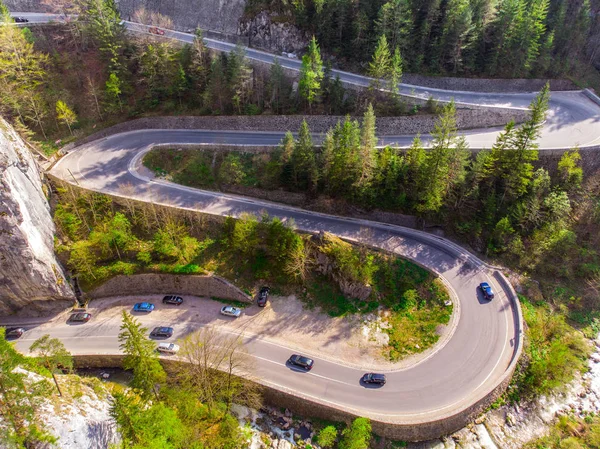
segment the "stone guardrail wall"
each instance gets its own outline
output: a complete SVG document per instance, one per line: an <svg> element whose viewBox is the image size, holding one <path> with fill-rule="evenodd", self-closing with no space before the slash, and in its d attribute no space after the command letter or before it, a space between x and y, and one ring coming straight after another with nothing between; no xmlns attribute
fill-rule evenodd
<svg viewBox="0 0 600 449"><path fill-rule="evenodd" d="M305 119L313 133L324 133L346 118L341 116L296 116L184 116L160 117L146 117L120 123L104 129L77 141L74 146L79 146L114 134L136 130L151 129L192 129L215 130L297 132ZM457 114L457 124L460 129L503 126L511 119L518 123L524 121L528 115L528 111L520 110L490 110L483 114L477 109L458 109ZM385 142L385 135L424 134L432 131L438 116L433 115L417 115L415 116L387 117L378 117L376 123L378 132ZM68 151L71 146L62 149ZM360 122L363 118L357 118Z"/></svg>
<svg viewBox="0 0 600 449"><path fill-rule="evenodd" d="M251 303L253 298L226 280L217 276L205 275L179 275L155 273L132 275L119 275L112 278L90 292L86 293L87 297L93 299L104 297L144 295L160 293L212 297L227 299L243 302Z"/></svg>
<svg viewBox="0 0 600 449"><path fill-rule="evenodd" d="M584 89L582 93L594 102L600 105L600 97L593 92L589 89Z"/></svg>
<svg viewBox="0 0 600 449"><path fill-rule="evenodd" d="M522 351L522 317L519 301L516 293L510 284L500 272L495 270L493 275L502 286L513 305L513 311L516 330L512 357L509 365L492 390L481 397L470 406L462 410L454 412L434 421L402 423L400 419L380 419L376 416L371 417L373 430L376 434L390 438L407 441L421 441L435 438L455 432L473 420L494 402L504 391L509 384ZM270 386L261 384L263 395L265 402L278 407L285 407L304 417L312 417L338 421L349 422L358 416L353 412L317 402L294 391L294 393ZM122 367L123 355L75 355L74 359L76 368L97 368ZM175 359L161 358L166 370L182 361Z"/></svg>

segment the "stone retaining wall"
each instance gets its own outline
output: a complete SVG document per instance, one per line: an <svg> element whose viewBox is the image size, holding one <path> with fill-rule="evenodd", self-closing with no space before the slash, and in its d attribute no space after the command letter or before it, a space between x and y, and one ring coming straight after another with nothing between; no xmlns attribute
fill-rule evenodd
<svg viewBox="0 0 600 449"><path fill-rule="evenodd" d="M120 275L110 279L86 295L90 298L95 299L103 297L123 296L155 294L159 293L213 297L251 303L253 298L226 280L217 276L160 274L149 273L128 276Z"/></svg>
<svg viewBox="0 0 600 449"><path fill-rule="evenodd" d="M217 130L294 132L298 131L303 120L306 120L312 132L317 133L324 133L336 125L338 121L343 121L346 117L338 116L277 116L184 116L150 117L135 119L112 126L77 141L76 146L82 145L114 134L136 130L147 129L194 129ZM475 109L457 109L457 122L459 129L481 128L503 126L512 119L518 123L522 122L528 117L528 111L495 109L483 112ZM377 133L383 136L388 135L425 134L433 130L434 125L437 119L437 115L417 115L415 116L387 117L377 117Z"/></svg>
<svg viewBox="0 0 600 449"><path fill-rule="evenodd" d="M538 79L500 79L478 78L440 77L427 76L416 74L403 74L402 82L408 84L439 89L465 91L482 92L517 93L522 92L538 92L549 81L551 91L580 90L570 80L562 79L554 79L550 80Z"/></svg>

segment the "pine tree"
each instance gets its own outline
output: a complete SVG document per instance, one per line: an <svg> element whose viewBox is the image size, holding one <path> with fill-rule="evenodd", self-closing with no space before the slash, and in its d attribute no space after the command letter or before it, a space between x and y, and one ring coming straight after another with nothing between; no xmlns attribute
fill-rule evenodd
<svg viewBox="0 0 600 449"><path fill-rule="evenodd" d="M307 122L303 121L300 128L298 136L298 140L295 144L290 160L292 171L292 180L295 190L315 192L318 181L318 169L316 163L315 153L309 128Z"/></svg>
<svg viewBox="0 0 600 449"><path fill-rule="evenodd" d="M280 114L283 110L290 92L289 83L287 82L283 68L280 63L278 58L275 58L273 64L270 69L269 84L270 101L274 112Z"/></svg>
<svg viewBox="0 0 600 449"><path fill-rule="evenodd" d="M155 349L155 344L146 337L147 329L145 328L127 312L123 310L122 315L121 331L118 337L120 343L120 347L125 354L123 365L125 369L133 371L133 378L131 382L132 387L138 390L143 398L148 399L153 395L158 398L158 394L156 390L156 384L165 381L166 375L158 359Z"/></svg>
<svg viewBox="0 0 600 449"><path fill-rule="evenodd" d="M431 148L427 156L426 166L424 173L426 181L423 185L420 201L417 210L424 213L439 211L443 205L454 186L464 181L465 169L467 162L467 149L465 139L457 137L456 112L455 104L452 102L444 106L432 133L433 137Z"/></svg>
<svg viewBox="0 0 600 449"><path fill-rule="evenodd" d="M359 197L364 196L372 181L376 167L375 162L377 140L376 133L376 119L372 105L369 104L364 115L361 131L361 140L358 160L359 164L359 172L358 177L355 183L355 187Z"/></svg>
<svg viewBox="0 0 600 449"><path fill-rule="evenodd" d="M206 88L208 83L210 71L210 64L211 64L209 51L205 46L201 29L197 29L195 33L195 37L190 50L190 61L188 70L191 83L192 90L200 99Z"/></svg>
<svg viewBox="0 0 600 449"><path fill-rule="evenodd" d="M369 63L368 74L373 79L371 82L371 86L376 89L379 90L381 86L381 81L385 78L389 78L391 62L391 57L389 48L385 34L380 37L380 38L373 54L372 61Z"/></svg>
<svg viewBox="0 0 600 449"><path fill-rule="evenodd" d="M307 53L302 57L302 64L300 72L299 89L300 94L308 102L311 112L313 103L318 100L321 90L321 84L323 77L323 65L318 44L314 35L309 44Z"/></svg>
<svg viewBox="0 0 600 449"><path fill-rule="evenodd" d="M120 17L115 0L86 0L86 5L82 9L83 13L79 17L86 25L88 31L91 36L97 43L100 50L107 60L109 73L120 72L123 68L122 51L124 44L124 35L125 29Z"/></svg>
<svg viewBox="0 0 600 449"><path fill-rule="evenodd" d="M62 396L62 392L59 385L55 374L58 369L64 369L71 370L73 367L73 357L66 349L64 345L61 341L46 334L33 342L30 348L30 352L34 353L40 362L51 374L60 396Z"/></svg>
<svg viewBox="0 0 600 449"><path fill-rule="evenodd" d="M232 102L237 111L238 115L242 113L242 109L247 103L251 94L252 84L252 69L248 64L245 55L245 50L239 44L232 53L231 51L228 59L229 81L230 89L232 93Z"/></svg>
<svg viewBox="0 0 600 449"><path fill-rule="evenodd" d="M406 53L409 45L409 39L412 29L412 12L411 5L409 0L391 0L382 5L379 11L378 17L375 23L375 28L378 35L385 35L390 48L400 48L402 53Z"/></svg>
<svg viewBox="0 0 600 449"><path fill-rule="evenodd" d="M177 98L181 108L182 106L182 99L185 95L189 88L189 83L188 78L183 67L180 62L172 85L172 92Z"/></svg>
<svg viewBox="0 0 600 449"><path fill-rule="evenodd" d="M441 40L441 54L442 64L448 64L452 69L454 73L457 73L461 67L462 61L462 51L471 43L472 21L472 15L471 6L469 0L449 0L447 7L446 14L443 25Z"/></svg>
<svg viewBox="0 0 600 449"><path fill-rule="evenodd" d="M106 82L105 87L106 105L108 110L116 110L117 106L120 111L124 110L123 109L121 99L121 81L118 75L113 71Z"/></svg>
<svg viewBox="0 0 600 449"><path fill-rule="evenodd" d="M400 49L396 47L392 56L388 79L389 89L392 94L392 98L397 101L399 92L399 85L402 81L403 67L402 55L401 57Z"/></svg>
<svg viewBox="0 0 600 449"><path fill-rule="evenodd" d="M536 141L540 136L546 116L550 94L548 83L534 99L530 106L530 118L516 130L513 123L509 123L505 129L505 133L500 136L495 146L503 149L493 148L498 156L498 170L504 184L501 205L505 198L517 199L526 192L530 184L533 173L533 167L532 163L538 159L538 145Z"/></svg>
<svg viewBox="0 0 600 449"><path fill-rule="evenodd" d="M73 134L72 129L72 125L77 122L77 117L75 113L71 110L65 102L58 100L56 104L56 109L57 119L61 122L67 125L72 136Z"/></svg>

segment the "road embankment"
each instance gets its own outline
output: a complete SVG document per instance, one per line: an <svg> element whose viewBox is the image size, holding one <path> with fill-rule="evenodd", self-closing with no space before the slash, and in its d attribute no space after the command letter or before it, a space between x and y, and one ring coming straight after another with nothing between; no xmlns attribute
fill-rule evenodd
<svg viewBox="0 0 600 449"><path fill-rule="evenodd" d="M94 299L117 296L147 295L160 293L220 298L249 303L253 301L252 297L228 281L220 277L211 275L178 275L158 273L146 273L134 275L118 275L108 280L98 287L87 293L87 297Z"/></svg>

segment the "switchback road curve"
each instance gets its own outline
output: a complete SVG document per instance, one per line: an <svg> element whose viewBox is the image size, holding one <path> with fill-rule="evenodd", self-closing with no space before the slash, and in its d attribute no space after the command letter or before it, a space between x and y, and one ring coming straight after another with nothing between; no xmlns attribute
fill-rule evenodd
<svg viewBox="0 0 600 449"><path fill-rule="evenodd" d="M156 144L200 144L218 141L238 144L269 145L276 144L282 136L276 133L261 133L159 130L145 130L118 134L87 144L64 156L51 170L52 175L86 189L148 202L217 215L238 216L243 213L266 213L286 220L293 219L299 230L310 232L326 231L348 239L358 240L411 259L439 274L456 295L460 314L451 339L428 358L409 368L388 373L388 382L383 389L364 389L358 382L364 371L322 359L318 354L307 354L315 359L315 368L309 373L296 373L284 365L292 351L285 348L274 349L258 338L253 340L251 349L260 359L256 373L264 384L304 398L358 415L367 416L381 423L412 424L435 421L461 413L482 401L511 374L521 349L521 319L514 292L504 278L473 255L448 240L410 229L368 221L338 217L252 199L194 189L155 179L141 164L141 156ZM116 338L86 338L84 344L68 340L66 346L78 353L119 353ZM56 330L57 336L64 337L63 332L85 332L85 337L106 336L106 322L96 328L93 321L72 331ZM498 293L494 301L486 302L478 295L477 286L482 281L490 282Z"/></svg>

